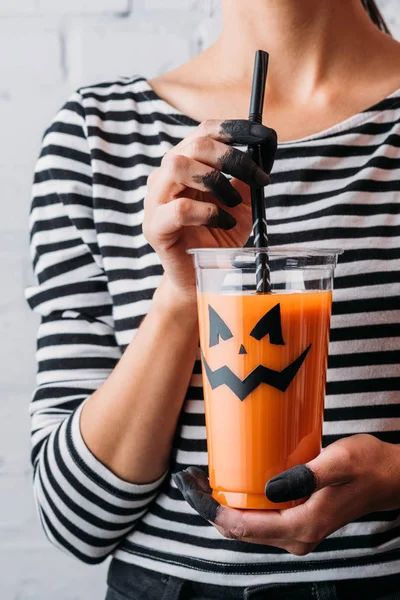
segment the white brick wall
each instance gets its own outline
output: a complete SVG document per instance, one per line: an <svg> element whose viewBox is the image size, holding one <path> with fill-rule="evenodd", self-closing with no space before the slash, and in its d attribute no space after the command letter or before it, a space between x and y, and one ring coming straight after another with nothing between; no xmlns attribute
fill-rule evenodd
<svg viewBox="0 0 400 600"><path fill-rule="evenodd" d="M218 0L0 0L0 181L3 218L0 222L0 275L2 283L0 301L0 600L100 600L104 597L105 567L88 568L52 549L45 540L38 525L31 494L27 408L34 381L34 341L36 322L25 306L22 290L30 278L27 244L27 222L32 173L43 131L68 94L79 85L120 74L140 73L151 77L188 59L201 47L211 42L218 32ZM397 0L379 0L395 34L400 38L400 12Z"/></svg>

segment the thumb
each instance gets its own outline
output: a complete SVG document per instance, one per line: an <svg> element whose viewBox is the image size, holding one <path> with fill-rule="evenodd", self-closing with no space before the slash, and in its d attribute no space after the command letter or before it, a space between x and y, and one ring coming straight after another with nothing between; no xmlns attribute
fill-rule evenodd
<svg viewBox="0 0 400 600"><path fill-rule="evenodd" d="M281 473L267 482L265 492L268 499L273 502L284 502L304 498L309 496L315 492L326 487L348 483L351 479L347 457L348 453L343 451L342 440L327 447L318 457L305 464L299 465Z"/></svg>

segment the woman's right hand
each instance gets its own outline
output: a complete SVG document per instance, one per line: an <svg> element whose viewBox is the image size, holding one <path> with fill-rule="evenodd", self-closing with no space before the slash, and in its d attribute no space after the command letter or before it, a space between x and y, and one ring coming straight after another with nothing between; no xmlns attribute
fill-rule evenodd
<svg viewBox="0 0 400 600"><path fill-rule="evenodd" d="M185 252L190 248L242 247L249 238L252 228L252 215L249 185L263 187L269 183L269 175L276 155L277 139L275 131L262 125L244 120L218 121L205 121L186 138L164 155L161 166L148 177L148 192L144 203L145 213L143 229L145 237L160 257L167 278L180 296L195 298L195 279L192 258ZM264 171L246 154L233 146L261 144ZM234 178L230 181L222 173L230 174Z"/></svg>

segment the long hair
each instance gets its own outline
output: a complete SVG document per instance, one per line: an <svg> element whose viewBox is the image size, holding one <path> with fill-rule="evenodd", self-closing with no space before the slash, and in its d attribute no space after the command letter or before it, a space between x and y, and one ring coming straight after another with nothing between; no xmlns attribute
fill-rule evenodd
<svg viewBox="0 0 400 600"><path fill-rule="evenodd" d="M379 29L385 33L390 35L390 31L381 13L376 4L375 0L361 0L364 7L371 19Z"/></svg>

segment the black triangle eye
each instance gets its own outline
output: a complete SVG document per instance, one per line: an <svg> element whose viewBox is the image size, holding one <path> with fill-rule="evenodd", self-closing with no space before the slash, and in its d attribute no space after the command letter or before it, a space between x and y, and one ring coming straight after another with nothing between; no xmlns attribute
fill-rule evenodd
<svg viewBox="0 0 400 600"><path fill-rule="evenodd" d="M285 345L282 333L280 304L279 303L261 318L251 332L250 335L256 339L260 340L269 334L271 344L276 345Z"/></svg>
<svg viewBox="0 0 400 600"><path fill-rule="evenodd" d="M221 338L225 341L233 337L233 336L230 330L222 319L209 304L209 327L210 335L209 346L210 348L214 346L219 344L220 338Z"/></svg>

